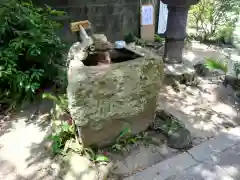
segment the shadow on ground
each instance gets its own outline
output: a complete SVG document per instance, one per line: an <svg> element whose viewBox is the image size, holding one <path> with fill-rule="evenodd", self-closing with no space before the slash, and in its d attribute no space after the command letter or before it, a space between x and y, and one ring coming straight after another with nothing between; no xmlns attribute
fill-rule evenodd
<svg viewBox="0 0 240 180"><path fill-rule="evenodd" d="M44 145L46 141L46 137L49 135L50 129L50 121L44 117L48 114L51 107L51 102L42 102L26 106L24 109L18 111L13 114L8 121L1 121L0 140L0 157L1 161L0 168L0 179L17 180L44 180L57 179L54 174L54 170L50 166L52 162L52 158L49 153L46 149Z"/></svg>
<svg viewBox="0 0 240 180"><path fill-rule="evenodd" d="M227 88L223 86L220 78L215 77L215 75L211 75L211 77L207 77L201 78L201 83L197 86L184 86L184 85L180 88L180 92L176 92L171 86L166 86L161 89L159 96L158 109L163 109L176 117L180 120L185 124L187 129L189 129L194 137L207 139L215 136L224 130L238 126L240 124L239 117L239 106L234 99L233 92L230 88ZM227 56L217 51L208 46L197 43L194 44L192 49L188 49L184 54L186 64L204 63L204 58L208 57L212 57L221 60L227 60ZM179 74L176 71L175 74Z"/></svg>

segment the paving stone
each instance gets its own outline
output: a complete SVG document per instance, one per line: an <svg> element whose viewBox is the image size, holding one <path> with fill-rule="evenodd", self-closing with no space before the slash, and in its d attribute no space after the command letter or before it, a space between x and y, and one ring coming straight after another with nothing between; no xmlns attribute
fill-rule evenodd
<svg viewBox="0 0 240 180"><path fill-rule="evenodd" d="M193 167L186 171L182 173L171 178L166 179L169 180L235 180L227 174L224 170L219 167L218 166L205 163L204 163Z"/></svg>
<svg viewBox="0 0 240 180"><path fill-rule="evenodd" d="M230 175L237 180L239 180L240 178L240 145L239 145L232 147L221 153L213 157L212 158L213 162L217 164L217 165L223 169Z"/></svg>
<svg viewBox="0 0 240 180"><path fill-rule="evenodd" d="M232 146L233 146L239 142L240 142L240 129L238 128L233 128L231 131L227 132L224 133L218 136L214 139L207 141L187 151L198 161L202 161L202 162L210 157L219 153Z"/></svg>
<svg viewBox="0 0 240 180"><path fill-rule="evenodd" d="M162 155L162 148L151 144L147 147L143 144L141 144L137 147L132 149L130 153L125 157L123 157L115 163L116 168L113 170L111 171L115 174L123 176L131 175L143 170L149 167L158 163L159 162L164 160L164 158Z"/></svg>
<svg viewBox="0 0 240 180"><path fill-rule="evenodd" d="M178 155L166 160L159 163L153 166L148 168L143 171L136 174L125 179L123 180L161 180L166 179L179 173L190 167L191 167L197 164L197 163L188 153L184 152L184 153Z"/></svg>

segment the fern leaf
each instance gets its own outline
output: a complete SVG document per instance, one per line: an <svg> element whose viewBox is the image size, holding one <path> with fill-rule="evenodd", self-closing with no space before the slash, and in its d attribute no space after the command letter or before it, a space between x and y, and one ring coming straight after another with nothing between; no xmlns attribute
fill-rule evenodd
<svg viewBox="0 0 240 180"><path fill-rule="evenodd" d="M226 73L228 69L227 70L227 65L223 62L220 61L213 58L206 58L205 61L205 67L211 70L220 70L224 72L225 73Z"/></svg>

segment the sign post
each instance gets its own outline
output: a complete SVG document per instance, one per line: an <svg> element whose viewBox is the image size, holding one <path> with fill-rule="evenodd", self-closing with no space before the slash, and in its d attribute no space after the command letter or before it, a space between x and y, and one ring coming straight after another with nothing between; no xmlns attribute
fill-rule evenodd
<svg viewBox="0 0 240 180"><path fill-rule="evenodd" d="M149 4L150 5L142 5L141 8L141 37L143 40L150 41L154 41L155 29L155 22L154 13L154 9L153 5Z"/></svg>

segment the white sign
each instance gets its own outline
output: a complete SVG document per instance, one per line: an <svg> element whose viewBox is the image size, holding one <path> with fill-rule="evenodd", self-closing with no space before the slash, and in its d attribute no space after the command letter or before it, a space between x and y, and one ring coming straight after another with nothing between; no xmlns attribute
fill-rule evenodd
<svg viewBox="0 0 240 180"><path fill-rule="evenodd" d="M165 33L167 25L168 13L167 5L163 3L160 1L159 13L158 28L158 34L162 34Z"/></svg>
<svg viewBox="0 0 240 180"><path fill-rule="evenodd" d="M153 6L152 6L146 5L148 6L142 6L141 13L141 17L142 21L141 24L144 25L153 25L154 21L154 10Z"/></svg>

